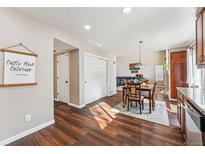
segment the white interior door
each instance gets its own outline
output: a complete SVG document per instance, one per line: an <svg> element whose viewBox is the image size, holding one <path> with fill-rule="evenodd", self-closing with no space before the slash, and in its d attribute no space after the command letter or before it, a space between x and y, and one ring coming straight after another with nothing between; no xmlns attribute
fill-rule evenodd
<svg viewBox="0 0 205 154"><path fill-rule="evenodd" d="M86 104L90 103L99 99L103 97L107 96L107 61L102 59L97 58L92 56L85 55L85 98Z"/></svg>
<svg viewBox="0 0 205 154"><path fill-rule="evenodd" d="M59 101L67 103L69 102L69 54L61 54L63 55L58 55L57 58L57 97Z"/></svg>

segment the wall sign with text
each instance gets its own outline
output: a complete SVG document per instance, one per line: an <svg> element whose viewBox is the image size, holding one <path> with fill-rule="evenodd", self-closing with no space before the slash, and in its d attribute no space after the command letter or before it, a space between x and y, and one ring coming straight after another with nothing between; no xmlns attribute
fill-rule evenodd
<svg viewBox="0 0 205 154"><path fill-rule="evenodd" d="M10 50L6 50L2 52L4 52L3 71L3 84L0 85L0 86L4 87L9 86L16 86L33 85L37 84L36 79L36 59L37 55L33 54L20 52Z"/></svg>

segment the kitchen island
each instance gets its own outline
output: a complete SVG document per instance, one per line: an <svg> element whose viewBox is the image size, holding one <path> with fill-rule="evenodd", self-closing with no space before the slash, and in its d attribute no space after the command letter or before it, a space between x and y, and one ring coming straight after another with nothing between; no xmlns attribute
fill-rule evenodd
<svg viewBox="0 0 205 154"><path fill-rule="evenodd" d="M186 141L188 145L205 145L205 89L196 88L192 88L178 87L177 90L177 115L180 126L183 133Z"/></svg>

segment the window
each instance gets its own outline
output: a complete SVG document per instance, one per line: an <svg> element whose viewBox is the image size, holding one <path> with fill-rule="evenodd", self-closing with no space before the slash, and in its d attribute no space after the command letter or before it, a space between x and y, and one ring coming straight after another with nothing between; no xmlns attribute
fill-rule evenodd
<svg viewBox="0 0 205 154"><path fill-rule="evenodd" d="M189 87L194 87L205 88L205 73L204 69L198 69L196 65L196 52L195 47L193 47L187 50L188 67L188 79Z"/></svg>

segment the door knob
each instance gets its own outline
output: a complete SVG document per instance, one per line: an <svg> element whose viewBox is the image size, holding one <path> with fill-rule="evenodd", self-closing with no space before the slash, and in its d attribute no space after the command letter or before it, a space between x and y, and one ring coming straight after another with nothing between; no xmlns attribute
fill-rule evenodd
<svg viewBox="0 0 205 154"><path fill-rule="evenodd" d="M68 81L65 81L65 83L68 83Z"/></svg>

